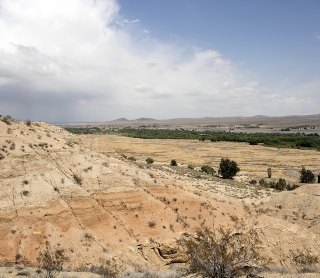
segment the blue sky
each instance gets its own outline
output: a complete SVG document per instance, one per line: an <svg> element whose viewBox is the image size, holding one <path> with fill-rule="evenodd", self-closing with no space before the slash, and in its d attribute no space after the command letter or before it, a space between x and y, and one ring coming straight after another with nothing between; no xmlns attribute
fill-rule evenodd
<svg viewBox="0 0 320 278"><path fill-rule="evenodd" d="M320 113L320 0L167 0L86 0L0 0L0 111L18 118L56 122L77 121L104 121L122 117L131 118L149 117L161 119L181 117L273 115L312 114Z"/></svg>
<svg viewBox="0 0 320 278"><path fill-rule="evenodd" d="M216 49L239 66L257 73L259 77L267 82L280 82L285 79L290 79L291 82L299 82L320 77L320 0L229 0L225 1L207 0L194 1L190 0L156 0L144 1L120 0L121 14L126 18L139 19L139 25L149 31L151 36L157 39L165 41L173 41L194 47Z"/></svg>

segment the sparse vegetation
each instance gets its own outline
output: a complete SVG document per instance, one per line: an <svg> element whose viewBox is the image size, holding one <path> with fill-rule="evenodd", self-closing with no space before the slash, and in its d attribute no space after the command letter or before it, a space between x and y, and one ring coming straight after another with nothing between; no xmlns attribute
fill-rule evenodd
<svg viewBox="0 0 320 278"><path fill-rule="evenodd" d="M11 125L13 121L13 118L9 115L7 115L3 117L2 116L1 120L8 125Z"/></svg>
<svg viewBox="0 0 320 278"><path fill-rule="evenodd" d="M242 275L249 274L258 269L262 269L266 263L266 259L260 255L259 250L260 241L257 232L253 229L247 229L242 222L236 221L234 226L232 227L213 229L211 230L205 226L199 229L195 237L181 239L180 242L186 248L189 259L189 266L188 273L193 273L205 277L223 278L228 277L239 277Z"/></svg>
<svg viewBox="0 0 320 278"><path fill-rule="evenodd" d="M172 159L170 163L171 166L177 166L177 161L174 159Z"/></svg>
<svg viewBox="0 0 320 278"><path fill-rule="evenodd" d="M47 241L46 241L44 250L40 252L37 258L39 268L45 270L45 277L48 278L53 278L55 277L57 272L61 271L63 267L63 264L68 261L68 259L65 255L63 249L57 249L53 250L49 242Z"/></svg>
<svg viewBox="0 0 320 278"><path fill-rule="evenodd" d="M267 174L268 178L272 178L272 169L270 168L267 169Z"/></svg>
<svg viewBox="0 0 320 278"><path fill-rule="evenodd" d="M155 228L156 224L156 222L152 220L148 222L148 226L151 228Z"/></svg>
<svg viewBox="0 0 320 278"><path fill-rule="evenodd" d="M215 174L215 170L210 166L206 165L202 165L204 166L201 166L201 171L204 172L209 175L213 175Z"/></svg>
<svg viewBox="0 0 320 278"><path fill-rule="evenodd" d="M136 161L136 158L132 156L127 158L129 159L128 160L132 161Z"/></svg>
<svg viewBox="0 0 320 278"><path fill-rule="evenodd" d="M222 158L219 167L219 174L225 179L232 179L240 170L240 169L235 161L231 161L230 159L226 158Z"/></svg>
<svg viewBox="0 0 320 278"><path fill-rule="evenodd" d="M290 251L290 255L292 262L294 266L298 272L313 272L317 271L317 267L316 265L319 261L319 260L318 256L313 254L310 250L306 249L304 250L292 250Z"/></svg>
<svg viewBox="0 0 320 278"><path fill-rule="evenodd" d="M74 180L76 184L81 185L82 185L83 180L81 176L77 174L74 173L73 176L73 180Z"/></svg>
<svg viewBox="0 0 320 278"><path fill-rule="evenodd" d="M277 182L273 181L268 182L264 179L260 179L259 181L259 185L263 187L276 189L277 190L282 191L284 190L291 191L299 187L299 185L295 184L286 183L288 182L285 179L281 178L279 178L279 179Z"/></svg>
<svg viewBox="0 0 320 278"><path fill-rule="evenodd" d="M193 164L188 164L187 168L191 170L195 170L193 169L195 168Z"/></svg>
<svg viewBox="0 0 320 278"><path fill-rule="evenodd" d="M308 170L304 167L303 166L300 172L300 182L303 183L314 183L315 181L315 176L311 170Z"/></svg>
<svg viewBox="0 0 320 278"><path fill-rule="evenodd" d="M149 157L146 159L147 164L153 164L154 163L154 159L153 159Z"/></svg>
<svg viewBox="0 0 320 278"><path fill-rule="evenodd" d="M31 120L27 120L26 123L26 125L30 127L32 124Z"/></svg>

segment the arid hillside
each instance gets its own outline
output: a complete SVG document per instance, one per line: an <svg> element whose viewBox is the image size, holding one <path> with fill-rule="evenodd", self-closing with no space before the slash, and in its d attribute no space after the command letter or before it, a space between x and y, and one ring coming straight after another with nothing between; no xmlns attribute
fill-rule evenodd
<svg viewBox="0 0 320 278"><path fill-rule="evenodd" d="M274 271L296 271L291 255L294 250L306 250L319 257L320 243L320 185L304 185L292 191L278 192L272 189L249 185L250 180L265 177L267 168L272 167L275 178L284 177L293 182L298 182L297 174L302 165L319 173L318 152L310 151L276 149L232 143L208 143L188 141L163 141L134 139L112 136L74 136L60 128L44 123L5 122L0 120L0 261L2 265L38 265L37 260L47 241L53 249L61 250L68 259L64 265L65 269L76 270L89 270L99 266L116 266L120 272L126 271L133 272L150 270L161 271L175 271L186 264L187 257L183 249L176 243L182 236L193 235L201 223L209 227L230 224L240 219L255 229L262 242L258 249L271 260L269 267ZM221 157L229 157L237 161L241 170L235 180L226 180L201 173L197 169L202 163L211 164L216 168ZM146 157L154 157L155 163L149 166L145 161ZM171 158L177 159L179 165L175 167L169 165ZM188 169L189 162L195 164L196 169ZM137 159L126 159L132 156Z"/></svg>

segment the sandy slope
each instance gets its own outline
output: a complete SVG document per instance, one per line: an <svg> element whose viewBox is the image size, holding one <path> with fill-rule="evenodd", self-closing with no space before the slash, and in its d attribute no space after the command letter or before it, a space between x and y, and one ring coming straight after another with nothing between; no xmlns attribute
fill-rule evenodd
<svg viewBox="0 0 320 278"><path fill-rule="evenodd" d="M52 247L63 249L70 260L65 265L68 269L88 268L92 266L105 265L107 261L113 261L122 270L168 269L172 265L180 266L186 259L182 249L176 245L176 241L185 233L192 234L202 221L209 225L229 224L235 217L242 218L255 227L263 240L264 252L274 260L275 265L289 266L288 253L290 249L307 248L319 255L320 230L319 207L320 190L317 185L304 186L292 192L275 193L270 191L256 189L242 182L228 182L218 179L194 179L191 173L180 171L181 167L176 168L160 165L149 167L142 163L130 162L119 155L120 151L111 148L107 149L98 139L88 137L80 139L59 128L43 123L33 123L30 127L23 123L15 123L8 125L0 121L0 144L4 158L0 160L0 258L2 264L25 264L36 265L39 252L43 250L45 241L49 241ZM129 151L136 149L131 143L125 147ZM116 140L116 138L106 138L106 140ZM251 150L256 155L256 149Z"/></svg>

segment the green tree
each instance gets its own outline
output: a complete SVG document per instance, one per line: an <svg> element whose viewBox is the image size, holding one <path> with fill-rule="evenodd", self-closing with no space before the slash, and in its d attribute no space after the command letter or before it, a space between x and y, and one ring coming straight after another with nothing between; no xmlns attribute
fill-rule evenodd
<svg viewBox="0 0 320 278"><path fill-rule="evenodd" d="M232 179L240 170L240 169L235 161L231 161L230 159L226 158L222 158L220 164L218 173L225 179Z"/></svg>

